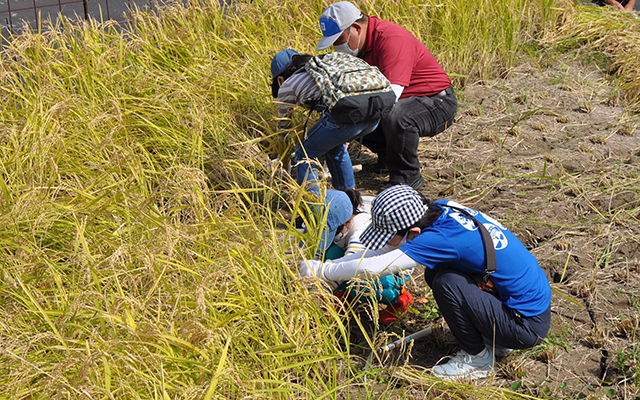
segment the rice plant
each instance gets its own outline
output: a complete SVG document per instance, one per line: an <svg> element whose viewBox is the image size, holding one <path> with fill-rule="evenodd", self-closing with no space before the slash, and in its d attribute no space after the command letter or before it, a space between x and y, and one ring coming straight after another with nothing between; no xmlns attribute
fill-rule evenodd
<svg viewBox="0 0 640 400"><path fill-rule="evenodd" d="M580 48L583 52L593 54L594 58L603 57L608 61L605 66L618 82L622 90L622 98L632 111L637 112L640 108L640 36L639 32L640 22L636 14L624 12L616 12L611 8L588 7L569 8L564 15L564 21L557 31L549 31L543 42L563 50Z"/></svg>
<svg viewBox="0 0 640 400"><path fill-rule="evenodd" d="M400 383L421 388L432 396L518 398L511 390L443 383L405 366L392 370L393 378L378 386L367 385L361 359L349 342L349 327L336 311L333 298L322 287L297 280L297 262L314 254L321 224L309 224L310 233L298 234L291 221L320 204L304 193L285 173L263 167L267 155L284 157L291 149L274 129L275 105L269 94L269 61L275 52L287 47L310 53L319 37L316 19L327 3L262 0L219 6L218 1L168 5L157 11L132 11L128 26L90 21L74 24L64 20L40 30L11 38L0 63L0 238L2 281L0 289L0 398L200 399L231 398L378 398ZM425 42L459 84L508 71L526 43L553 27L560 12L553 0L489 2L377 2L362 2L362 11L403 24Z"/></svg>

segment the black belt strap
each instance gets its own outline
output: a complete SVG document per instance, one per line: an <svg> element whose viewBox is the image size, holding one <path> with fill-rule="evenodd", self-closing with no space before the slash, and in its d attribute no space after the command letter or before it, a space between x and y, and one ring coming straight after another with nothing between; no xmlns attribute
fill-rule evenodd
<svg viewBox="0 0 640 400"><path fill-rule="evenodd" d="M448 207L455 210L460 212L472 220L477 226L482 238L483 243L486 262L486 267L484 279L485 282L489 280L490 275L496 271L496 258L495 249L493 245L493 240L490 234L483 224L479 221L467 211L464 209L449 205L439 204L437 205Z"/></svg>

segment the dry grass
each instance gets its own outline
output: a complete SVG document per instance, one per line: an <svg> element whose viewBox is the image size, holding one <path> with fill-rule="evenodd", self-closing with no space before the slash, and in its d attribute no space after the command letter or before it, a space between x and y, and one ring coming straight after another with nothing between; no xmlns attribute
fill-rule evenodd
<svg viewBox="0 0 640 400"><path fill-rule="evenodd" d="M292 146L274 132L274 104L268 92L270 56L286 46L310 52L318 37L316 19L326 3L263 0L237 3L225 8L175 4L157 13L133 13L130 27L86 22L76 26L66 23L42 33L29 33L13 38L0 63L0 115L0 242L3 256L0 313L0 398L134 398L212 399L217 398L335 398L349 393L352 386L363 387L360 398L378 398L399 383L421 388L422 394L448 398L514 398L520 395L488 385L480 387L437 382L428 375L399 365L386 380L371 388L364 384L365 373L349 342L349 329L333 308L333 298L319 288L296 279L297 262L314 254L322 219L303 236L291 224L317 200L308 198L279 168L264 168L257 154L286 155ZM459 84L509 72L526 44L554 26L560 11L551 0L529 2L448 2L367 2L362 5L367 12L402 23L415 32L432 49ZM547 180L550 191L569 188L579 196L592 197L577 185L561 177ZM613 221L626 209L614 206L597 212ZM487 143L502 144L506 139L488 129ZM493 189L468 190L479 201ZM616 181L606 190L613 195L625 187ZM527 182L547 179L544 173L525 177ZM307 250L297 247L301 238L311 245Z"/></svg>
<svg viewBox="0 0 640 400"><path fill-rule="evenodd" d="M636 112L640 110L640 19L636 18L630 13L620 12L608 7L575 7L564 14L564 20L557 31L549 31L544 43L551 44L563 49L572 48L580 48L580 52L592 52L596 58L603 56L607 61L606 67L618 81L621 89L622 97ZM585 102L586 113L590 108Z"/></svg>

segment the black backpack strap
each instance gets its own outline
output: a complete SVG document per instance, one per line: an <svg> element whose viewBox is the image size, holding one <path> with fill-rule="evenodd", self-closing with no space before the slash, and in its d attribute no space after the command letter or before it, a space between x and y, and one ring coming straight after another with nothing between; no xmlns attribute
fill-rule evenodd
<svg viewBox="0 0 640 400"><path fill-rule="evenodd" d="M380 96L371 96L369 100L368 108L366 117L369 119L379 118L384 108L384 103Z"/></svg>
<svg viewBox="0 0 640 400"><path fill-rule="evenodd" d="M495 249L493 245L493 240L490 234L483 224L479 221L467 211L461 208L449 205L441 204L437 203L438 205L450 208L460 212L469 218L475 223L478 228L483 242L486 262L486 267L484 279L486 283L489 279L491 274L496 271L496 258Z"/></svg>
<svg viewBox="0 0 640 400"><path fill-rule="evenodd" d="M306 139L307 127L309 120L313 111L314 111L313 108L310 108L306 119L303 127L303 131L302 140Z"/></svg>
<svg viewBox="0 0 640 400"><path fill-rule="evenodd" d="M310 119L313 112L316 111L322 114L323 114L326 107L322 105L322 101L319 101L315 103L310 103L306 106L309 110L307 117L303 126L303 133L302 137L306 139L307 129L308 123Z"/></svg>

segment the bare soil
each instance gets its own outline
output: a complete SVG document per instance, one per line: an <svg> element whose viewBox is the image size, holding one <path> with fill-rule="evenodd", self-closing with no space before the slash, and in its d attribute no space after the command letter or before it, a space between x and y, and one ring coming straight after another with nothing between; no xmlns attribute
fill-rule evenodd
<svg viewBox="0 0 640 400"><path fill-rule="evenodd" d="M469 86L458 92L459 108L455 124L437 137L421 139L419 151L426 184L420 191L431 199L452 199L485 212L500 220L514 232L538 259L554 289L552 303L552 325L547 344L532 350L514 352L499 363L499 374L481 384L510 387L521 393L544 398L640 398L640 390L637 361L640 351L637 346L640 320L640 149L638 116L627 112L618 101L618 90L608 75L593 63L559 59L542 69L533 63L522 65L510 72L506 78ZM416 272L410 289L417 300L402 322L389 328L389 332L416 331L428 326L436 327L435 334L414 344L409 362L412 366L429 368L442 358L458 350L442 319L432 317L433 301L421 274ZM366 167L355 175L357 184L364 194L375 195L389 176L368 173ZM366 158L366 148L359 157Z"/></svg>

